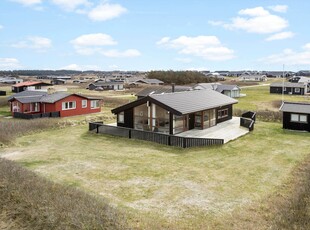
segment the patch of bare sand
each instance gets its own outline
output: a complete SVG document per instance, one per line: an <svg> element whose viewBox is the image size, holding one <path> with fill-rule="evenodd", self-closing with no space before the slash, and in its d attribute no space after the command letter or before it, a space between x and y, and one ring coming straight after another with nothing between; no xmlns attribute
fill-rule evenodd
<svg viewBox="0 0 310 230"><path fill-rule="evenodd" d="M27 153L26 152L18 151L12 151L14 152L3 153L5 154L0 154L0 157L11 160L17 160L23 158L23 155L24 157Z"/></svg>

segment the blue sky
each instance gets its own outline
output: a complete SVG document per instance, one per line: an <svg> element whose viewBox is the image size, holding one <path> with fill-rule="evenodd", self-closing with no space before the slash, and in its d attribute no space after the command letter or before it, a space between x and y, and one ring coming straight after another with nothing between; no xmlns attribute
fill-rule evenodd
<svg viewBox="0 0 310 230"><path fill-rule="evenodd" d="M307 24L310 20L310 1L304 0L291 1L287 0L180 0L160 0L154 1L126 0L0 0L0 70L29 69L47 69L102 70L106 71L117 70L212 70L282 70L284 64L286 70L310 69L310 31Z"/></svg>

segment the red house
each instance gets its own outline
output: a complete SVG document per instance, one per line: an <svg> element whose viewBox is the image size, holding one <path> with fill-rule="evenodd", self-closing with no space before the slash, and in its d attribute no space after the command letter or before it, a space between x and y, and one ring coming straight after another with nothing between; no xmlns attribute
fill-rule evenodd
<svg viewBox="0 0 310 230"><path fill-rule="evenodd" d="M8 100L10 102L11 110L13 117L22 118L52 117L63 117L93 113L99 112L101 111L100 104L100 99L81 95L77 94L69 94L62 92L56 92L50 94L46 92L32 91L24 91L11 96L10 96Z"/></svg>
<svg viewBox="0 0 310 230"><path fill-rule="evenodd" d="M31 87L35 89L36 90L43 88L41 87L46 87L51 86L53 85L48 83L42 82L31 82L27 81L29 82L21 82L14 85L12 85L12 92L18 93L24 91L29 90L30 87L31 89Z"/></svg>

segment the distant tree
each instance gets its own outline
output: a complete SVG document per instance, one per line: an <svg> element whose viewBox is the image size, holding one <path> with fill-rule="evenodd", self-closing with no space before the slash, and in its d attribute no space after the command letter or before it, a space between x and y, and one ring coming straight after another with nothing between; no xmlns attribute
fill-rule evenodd
<svg viewBox="0 0 310 230"><path fill-rule="evenodd" d="M214 82L218 80L217 78L205 76L203 73L196 71L174 71L170 70L168 71L152 71L148 73L146 77L150 79L157 79L162 81L167 84L175 83L175 84L179 85L183 85L199 83L205 83Z"/></svg>

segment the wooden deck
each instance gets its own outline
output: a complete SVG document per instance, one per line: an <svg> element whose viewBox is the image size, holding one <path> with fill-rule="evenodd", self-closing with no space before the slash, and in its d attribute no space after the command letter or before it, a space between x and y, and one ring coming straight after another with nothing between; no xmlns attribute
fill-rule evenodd
<svg viewBox="0 0 310 230"><path fill-rule="evenodd" d="M217 125L207 129L202 130L198 129L194 129L177 134L176 136L184 137L205 138L224 139L224 143L226 143L230 141L238 138L248 133L249 129L240 126L240 117L233 117L231 120L217 124Z"/></svg>

